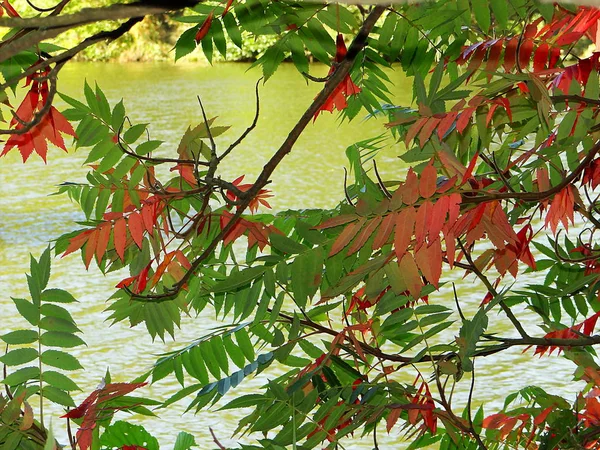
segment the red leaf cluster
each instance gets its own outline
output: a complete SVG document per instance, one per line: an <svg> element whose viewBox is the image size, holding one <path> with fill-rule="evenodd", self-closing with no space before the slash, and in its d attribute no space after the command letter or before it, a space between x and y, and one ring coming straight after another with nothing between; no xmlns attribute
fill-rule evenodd
<svg viewBox="0 0 600 450"><path fill-rule="evenodd" d="M86 230L70 239L69 245L64 253L63 257L85 246L83 251L86 269L95 255L98 264L109 248L111 235L114 249L120 259L124 260L125 250L134 243L141 249L143 244L143 237L145 232L151 235L156 227L158 219L163 213L164 203L159 197L155 196L143 199L145 193L140 192L142 206L138 211L133 203L124 202L124 213L118 212L111 212L104 214L104 220L98 224L95 228Z"/></svg>
<svg viewBox="0 0 600 450"><path fill-rule="evenodd" d="M248 206L251 212L251 213L255 213L260 205L262 205L268 208L272 208L266 199L273 197L269 190L265 189L261 189L258 193L250 202ZM245 192L252 188L253 184L245 183L247 184L242 184L243 178L244 180L244 175L242 175L236 179L231 183L237 187L240 191ZM228 199L234 202L238 200L237 196L232 192L228 190L226 195Z"/></svg>
<svg viewBox="0 0 600 450"><path fill-rule="evenodd" d="M110 383L93 391L81 404L64 415L60 418L78 419L84 418L76 434L77 444L81 450L87 450L92 447L93 431L97 425L96 422L101 418L100 414L121 409L127 409L136 405L131 405L128 407L115 407L107 405L106 403L118 397L124 396L134 390L146 385L148 383Z"/></svg>
<svg viewBox="0 0 600 450"><path fill-rule="evenodd" d="M248 240L248 248L252 248L254 245L258 245L261 252L269 243L269 235L274 232L280 233L278 229L271 225L265 225L260 222L253 222L242 218L238 218L236 223L223 238L224 245L228 245L236 240L243 235L247 234ZM233 214L227 211L223 211L220 218L220 226L222 230L233 218Z"/></svg>
<svg viewBox="0 0 600 450"><path fill-rule="evenodd" d="M549 339L551 338L556 339L580 339L582 334L590 337L596 326L598 319L600 316L600 312L597 312L579 324L559 330L551 331L543 337ZM549 355L558 349L558 355L564 347L555 345L546 346L544 345L537 345L533 355L540 355L540 357L547 353ZM527 347L523 352L527 351L530 347Z"/></svg>
<svg viewBox="0 0 600 450"><path fill-rule="evenodd" d="M352 80L349 74L347 74L336 87L324 103L315 113L314 120L316 120L320 113L324 111L333 112L334 108L341 111L347 107L347 98L352 95L355 95L361 92L361 88L356 85ZM347 49L342 35L338 34L336 38L336 53L334 63L329 70L328 77L332 75L335 72L337 65L335 64L343 61L347 53Z"/></svg>
<svg viewBox="0 0 600 450"><path fill-rule="evenodd" d="M434 413L435 405L430 392L428 385L421 375L419 374L412 385L415 385L421 378L421 383L415 395L408 395L411 404L416 407L408 409L408 422L413 425L415 425L422 421L423 422L421 427L422 431L429 430L433 436L437 429L437 418Z"/></svg>
<svg viewBox="0 0 600 450"><path fill-rule="evenodd" d="M45 163L49 142L66 151L67 151L61 132L75 137L75 132L70 124L66 119L54 106L51 106L40 121L28 131L21 134L12 134L5 144L4 148L0 156L5 156L12 148L18 148L22 156L25 163L30 155L35 151ZM49 69L36 72L27 78L27 85L31 85L30 91L26 95L16 112L9 125L16 130L24 129L26 123L32 122L36 114L40 112L47 103L49 86L48 80L36 81L49 75Z"/></svg>
<svg viewBox="0 0 600 450"><path fill-rule="evenodd" d="M559 222L562 223L566 230L568 231L569 220L574 225L574 210L576 190L573 185L568 185L556 194L551 201L550 206L545 219L545 227L549 226L555 235Z"/></svg>

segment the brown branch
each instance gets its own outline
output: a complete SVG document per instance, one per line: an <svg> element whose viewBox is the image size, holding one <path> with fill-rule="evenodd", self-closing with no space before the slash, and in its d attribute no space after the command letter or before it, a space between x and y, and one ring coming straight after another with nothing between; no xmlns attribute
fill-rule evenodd
<svg viewBox="0 0 600 450"><path fill-rule="evenodd" d="M578 166L566 177L557 185L545 191L537 192L522 192L520 193L506 192L486 193L482 195L473 197L473 192L462 193L462 203L477 204L493 201L502 200L520 200L528 202L536 202L547 199L559 192L578 178L586 167L588 167L600 150L600 140L591 148L586 156Z"/></svg>
<svg viewBox="0 0 600 450"><path fill-rule="evenodd" d="M130 4L118 4L101 8L90 8L84 9L77 13L66 15L56 15L47 17L27 18L0 18L0 27L6 27L15 29L34 30L19 38L0 44L1 52L0 60L6 60L32 47L45 40L54 38L66 31L82 25L108 20L141 19L146 16L160 14L168 11L181 9L201 2L197 1L185 1L181 0L170 2L165 1L161 2L156 1L138 2Z"/></svg>
<svg viewBox="0 0 600 450"><path fill-rule="evenodd" d="M187 7L191 7L202 2L198 1L187 0L160 1L155 0L151 1L139 1L134 3L126 4L120 3L105 7L95 8L85 8L76 13L59 16L27 18L0 18L0 27L28 29L51 29L68 27L71 28L95 22L106 21L108 20L113 21L159 14L169 11L182 9Z"/></svg>
<svg viewBox="0 0 600 450"><path fill-rule="evenodd" d="M464 246L459 238L456 239L465 257L471 266L471 269L484 284L489 292L496 298L499 294L487 278L476 266L468 250ZM499 305L520 335L524 338L528 338L529 336L510 308L505 304L503 300L499 300Z"/></svg>
<svg viewBox="0 0 600 450"><path fill-rule="evenodd" d="M59 64L67 61L86 48L99 42L104 40L111 41L116 39L129 31L134 25L142 20L142 18L134 18L129 20L113 30L109 31L103 31L87 38L76 46L54 57L48 58L35 64L23 72L18 76L11 79L0 85L0 91L12 86L22 79L32 75L44 68L49 66L54 63ZM2 49L0 60L5 60L4 53Z"/></svg>
<svg viewBox="0 0 600 450"><path fill-rule="evenodd" d="M316 114L339 84L348 74L358 53L366 44L367 39L376 22L385 10L385 6L379 5L374 7L357 34L349 48L345 58L339 65L337 69L321 91L293 128L278 150L265 165L252 187L241 196L242 200L232 218L227 224L196 259L191 263L191 267L178 283L174 285L173 289L163 294L151 295L132 295L133 299L145 301L165 301L173 298L189 280L200 266L212 253L217 246L237 223L239 219L251 201L269 181L271 175L286 155L290 153L295 143Z"/></svg>

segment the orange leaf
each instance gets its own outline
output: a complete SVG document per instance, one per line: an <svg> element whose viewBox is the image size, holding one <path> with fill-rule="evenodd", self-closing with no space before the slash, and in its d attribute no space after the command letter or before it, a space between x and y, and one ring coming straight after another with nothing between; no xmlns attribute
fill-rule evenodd
<svg viewBox="0 0 600 450"><path fill-rule="evenodd" d="M140 249L142 249L144 228L143 221L142 217L136 212L132 212L128 218L128 223L129 231L133 239L136 244Z"/></svg>
<svg viewBox="0 0 600 450"><path fill-rule="evenodd" d="M368 221L366 225L360 232L353 243L349 250L348 249L347 255L350 255L360 250L378 227L382 220L382 216L376 216L376 217Z"/></svg>
<svg viewBox="0 0 600 450"><path fill-rule="evenodd" d="M411 253L406 252L399 264L399 269L402 274L409 292L415 300L416 299L420 298L420 292L423 287L423 283L420 275L418 271L416 263Z"/></svg>
<svg viewBox="0 0 600 450"><path fill-rule="evenodd" d="M395 225L395 214L388 214L383 220L378 230L373 243L372 249L376 250L380 248L385 245Z"/></svg>
<svg viewBox="0 0 600 450"><path fill-rule="evenodd" d="M402 411L400 408L393 408L389 413L386 419L386 429L388 434L397 422L399 418Z"/></svg>
<svg viewBox="0 0 600 450"><path fill-rule="evenodd" d="M366 220L364 217L359 219L359 221L355 223L351 223L346 226L335 241L329 254L330 257L340 252L343 248L347 246L361 229Z"/></svg>
<svg viewBox="0 0 600 450"><path fill-rule="evenodd" d="M96 259L99 264L106 251L109 242L111 230L111 222L102 222L98 227L98 235L99 233L98 240L96 250Z"/></svg>
<svg viewBox="0 0 600 450"><path fill-rule="evenodd" d="M91 233L84 250L84 261L86 269L89 268L90 263L95 253L97 245L99 234L97 229L93 229L95 230Z"/></svg>
<svg viewBox="0 0 600 450"><path fill-rule="evenodd" d="M90 236L94 231L94 229L89 229L84 231L70 239L69 244L64 254L62 255L63 257L79 249L86 243Z"/></svg>
<svg viewBox="0 0 600 450"><path fill-rule="evenodd" d="M410 205L414 204L417 200L419 196L419 182L416 174L411 167L409 169L405 183L398 189L402 189L402 199L404 204Z"/></svg>
<svg viewBox="0 0 600 450"><path fill-rule="evenodd" d="M419 190L420 196L424 198L428 198L432 196L436 190L437 174L436 170L433 166L432 160L424 169L421 175L419 185Z"/></svg>
<svg viewBox="0 0 600 450"><path fill-rule="evenodd" d="M415 219L415 239L416 241L415 248L421 247L424 243L428 233L429 229L429 225L431 218L432 203L430 201L426 201L418 208L417 213Z"/></svg>
<svg viewBox="0 0 600 450"><path fill-rule="evenodd" d="M336 216L330 218L326 220L321 224L313 228L320 229L318 230L336 227L347 223L355 221L359 217L355 215L340 215Z"/></svg>
<svg viewBox="0 0 600 450"><path fill-rule="evenodd" d="M127 227L126 220L122 217L115 221L113 229L113 239L115 250L122 262L124 259L124 254L126 245L127 231Z"/></svg>
<svg viewBox="0 0 600 450"><path fill-rule="evenodd" d="M439 281L442 269L442 255L440 239L438 239L429 245L423 245L416 251L415 256L416 261L419 268L427 280L437 288L439 287Z"/></svg>
<svg viewBox="0 0 600 450"><path fill-rule="evenodd" d="M414 139L424 126L429 119L429 117L422 117L416 121L408 130L404 141L405 145L408 147L410 142Z"/></svg>
<svg viewBox="0 0 600 450"><path fill-rule="evenodd" d="M396 214L396 222L394 240L394 244L395 252L399 262L407 250L413 235L416 215L416 211L414 207L408 207Z"/></svg>

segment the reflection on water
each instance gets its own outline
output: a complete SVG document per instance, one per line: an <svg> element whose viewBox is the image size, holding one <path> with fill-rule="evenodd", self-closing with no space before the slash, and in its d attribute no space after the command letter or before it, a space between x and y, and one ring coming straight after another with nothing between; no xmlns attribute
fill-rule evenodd
<svg viewBox="0 0 600 450"><path fill-rule="evenodd" d="M84 80L99 84L112 104L123 98L132 122L149 122L152 138L165 141L164 152L174 152L182 134L188 126L201 121L196 95L200 95L209 116L218 116L218 123L233 126L219 143L224 147L234 140L252 121L254 114L254 86L260 74L241 64L223 64L209 69L192 65L144 64L121 64L115 65L81 63L68 65L60 74L61 92L80 98ZM3 194L0 198L0 305L2 313L1 334L25 326L14 312L10 298L28 296L24 275L28 270L28 252L38 256L51 239L75 228L74 222L83 218L65 196L47 196L63 181L85 181L84 152L65 154L55 149L49 154L47 166L34 158L24 166L15 152L0 160L0 182ZM210 317L184 319L176 342L153 343L143 327L132 329L122 322L108 328L105 296L124 275L117 272L104 276L95 268L86 273L78 256L71 255L54 261L51 285L69 290L79 299L72 312L89 347L75 353L87 370L73 375L85 392L93 390L109 366L114 380L128 381L145 372L156 359L156 354L184 345L219 323ZM276 196L270 202L274 209L332 207L343 197L342 168L346 163L344 152L348 145L382 132L382 122L357 120L339 125L334 115L325 114L309 127L275 173L270 186ZM248 181L255 177L317 93L319 87L305 81L294 68L284 65L266 85L261 85L261 112L258 126L229 158L221 174L227 180L246 173ZM565 361L554 358L530 360L530 356L515 350L487 358L478 365L475 398L487 404L488 411L500 407L506 393L530 384L536 384L560 394L573 396L575 387L564 382L571 379L571 366ZM167 449L180 429L196 435L201 448L212 446L209 425L225 445L235 443L229 437L239 418L234 412L205 412L181 417L185 402L160 412L161 418L139 418ZM461 281L461 273L449 274L458 281L460 302L467 305L466 313L475 311L483 295L472 291L473 280ZM378 156L380 170L386 174L400 175L406 168L394 155L400 145L390 142L391 146ZM144 395L163 399L179 390L178 382L169 378L144 389ZM391 72L397 104L409 105L411 89L399 74ZM253 391L276 373L268 371L259 378L247 380L229 398ZM398 431L379 439L381 448L402 448ZM492 329L505 335L512 333L503 316L491 317ZM456 392L456 403L464 405L469 383L465 379ZM435 299L453 308L452 291L443 288L443 295ZM372 442L352 443L352 449L371 449ZM446 331L444 337L450 341L457 332L457 326ZM408 371L397 376L410 383L414 375ZM86 397L83 393L75 397L77 402ZM61 425L55 418L55 429ZM552 363L552 373L546 369Z"/></svg>

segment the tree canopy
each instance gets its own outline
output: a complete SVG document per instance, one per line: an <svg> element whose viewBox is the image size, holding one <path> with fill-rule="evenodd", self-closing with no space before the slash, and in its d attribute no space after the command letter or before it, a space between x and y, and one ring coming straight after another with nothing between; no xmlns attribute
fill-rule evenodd
<svg viewBox="0 0 600 450"><path fill-rule="evenodd" d="M0 445L4 449L54 449L59 445L44 413L44 401L65 406L65 414L51 423L68 428L68 448L146 450L159 448L156 439L140 425L112 419L119 410L145 414L184 401L191 415L210 407L241 410L236 436L245 436L238 449L352 448L353 437L368 435L377 449L380 434L402 431L411 449L433 446L444 449L590 449L600 447L600 367L594 350L600 340L595 328L600 314L600 245L593 236L600 225L600 77L600 8L525 0L440 0L413 4L376 2L372 5L284 0L173 1L115 2L112 6L83 8L68 0L44 8L31 1L20 10L6 0L0 2L0 27L7 31L0 43L0 110L2 155L19 151L25 164L37 157L46 161L72 137L74 150L86 153L86 184L63 183L57 190L78 205L85 219L51 240L46 252L31 259L27 299L12 299L25 325L0 336L8 349L2 357L4 394L0 395ZM201 120L187 129L176 148L165 149L148 124L131 122L123 100L111 105L99 85L86 85L78 99L61 93L60 72L78 53L99 42L118 40L146 17L162 14L189 26L175 43L174 60L199 51L209 59L243 45L243 38L269 36L271 44L256 61L255 116L244 132L223 144L221 136L230 132L226 117L215 118L202 102L212 93L197 92ZM123 269L124 276L108 299L110 320L144 328L154 338L175 339L182 315L216 317L223 325L160 357L144 376L122 383L112 382L110 373L96 390L81 394L67 373L84 368L68 350L85 344L68 305L76 300L67 290L48 287L52 257L78 252L86 268L106 273ZM343 197L336 208L271 211L270 180L308 126L330 112L346 122L379 115L387 120L380 133L349 147ZM242 149L261 116L261 88L284 63L291 63L315 90L315 96L255 179L224 177L229 155ZM478 364L485 358L514 359L514 348L531 358L545 358L550 372L558 356L573 362L573 379L581 382L571 399L532 385L515 392L493 385L506 398L502 409L490 410L473 396ZM377 167L378 153L390 147L409 168L402 174L384 177ZM413 83L412 104L400 104L390 88L392 71L404 73ZM66 31L92 23L102 24L74 47L62 48L52 41ZM221 397L261 372L272 374L259 391L224 402ZM170 398L149 399L143 386L167 378L180 387ZM225 447L219 442L196 444L193 436L183 431L173 438L175 449ZM460 294L462 285L474 285L480 294L476 305ZM313 76L317 63L330 67L326 77ZM506 379L520 376L516 362ZM455 391L466 392L464 403L454 399Z"/></svg>

